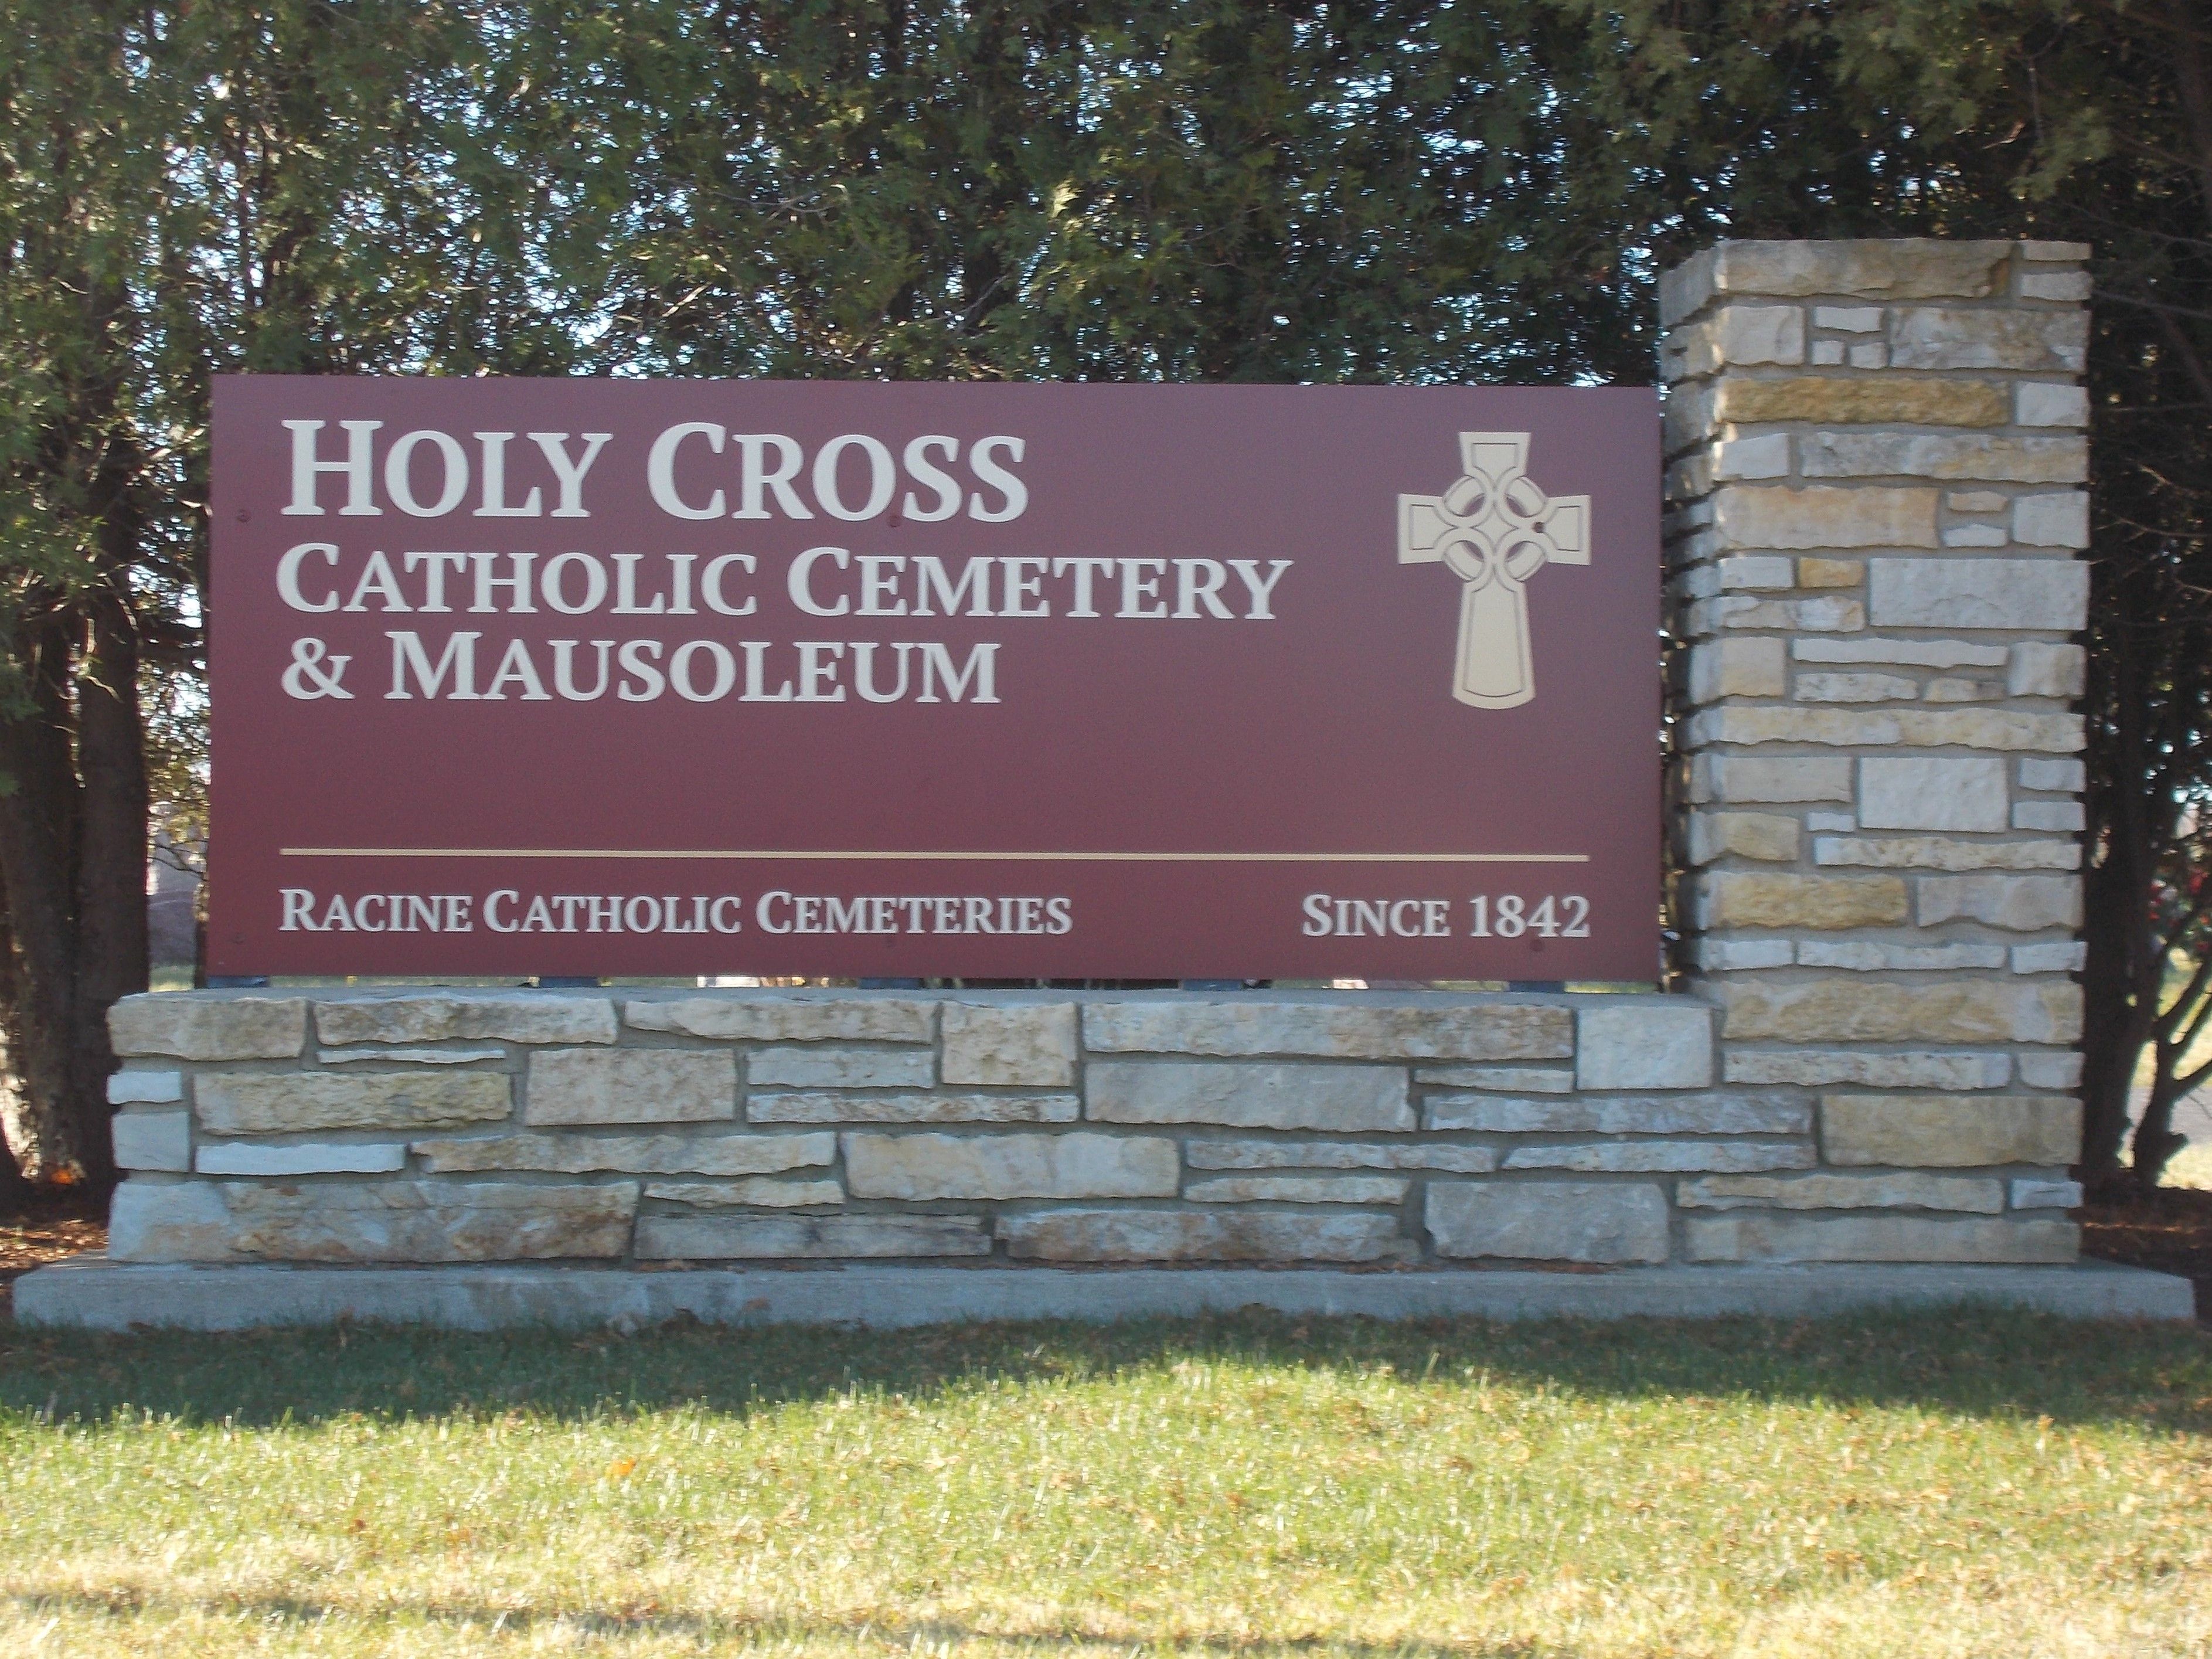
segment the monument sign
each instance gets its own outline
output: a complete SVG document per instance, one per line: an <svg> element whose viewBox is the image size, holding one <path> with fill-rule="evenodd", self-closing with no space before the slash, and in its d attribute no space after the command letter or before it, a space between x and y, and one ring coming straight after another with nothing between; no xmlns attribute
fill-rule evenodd
<svg viewBox="0 0 2212 1659"><path fill-rule="evenodd" d="M218 974L757 974L1650 980L1656 974L1659 823L1657 404L1650 390L1102 386L240 377L216 387L211 617L214 813L210 965Z"/></svg>

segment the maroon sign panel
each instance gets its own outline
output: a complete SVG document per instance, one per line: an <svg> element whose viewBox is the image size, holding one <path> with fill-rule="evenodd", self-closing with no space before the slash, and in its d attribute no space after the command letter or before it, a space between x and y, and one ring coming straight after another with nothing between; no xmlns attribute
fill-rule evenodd
<svg viewBox="0 0 2212 1659"><path fill-rule="evenodd" d="M215 398L211 625L214 812L209 963L216 973L1650 980L1657 957L1659 428L1651 391L250 378L218 380Z"/></svg>

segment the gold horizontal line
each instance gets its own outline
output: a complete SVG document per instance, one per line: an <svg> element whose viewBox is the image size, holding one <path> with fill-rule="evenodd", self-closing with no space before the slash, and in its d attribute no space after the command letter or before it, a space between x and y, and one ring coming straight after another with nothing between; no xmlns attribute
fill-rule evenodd
<svg viewBox="0 0 2212 1659"><path fill-rule="evenodd" d="M1589 862L1588 855L1563 854L1432 853L1336 853L1076 851L897 851L747 849L307 848L280 848L282 856L305 858L498 859L557 859L651 860L922 862L1058 862L1322 864L1577 864Z"/></svg>

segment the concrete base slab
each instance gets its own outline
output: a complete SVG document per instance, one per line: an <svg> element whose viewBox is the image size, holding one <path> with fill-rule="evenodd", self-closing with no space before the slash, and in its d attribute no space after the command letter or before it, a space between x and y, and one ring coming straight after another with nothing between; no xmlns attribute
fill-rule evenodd
<svg viewBox="0 0 2212 1659"><path fill-rule="evenodd" d="M1097 1322L1231 1311L1254 1305L1293 1315L1414 1318L1807 1316L1898 1305L1996 1304L2075 1317L2185 1320L2194 1317L2192 1285L2181 1278L2095 1261L2068 1266L1870 1266L1651 1267L1606 1272L963 1268L883 1266L652 1270L533 1266L404 1267L120 1265L89 1254L31 1272L15 1285L15 1317L26 1325L120 1330L140 1325L216 1331L349 1321L421 1324L474 1331L520 1326L649 1325L685 1314L712 1324L838 1323L881 1328L988 1320L1072 1319Z"/></svg>

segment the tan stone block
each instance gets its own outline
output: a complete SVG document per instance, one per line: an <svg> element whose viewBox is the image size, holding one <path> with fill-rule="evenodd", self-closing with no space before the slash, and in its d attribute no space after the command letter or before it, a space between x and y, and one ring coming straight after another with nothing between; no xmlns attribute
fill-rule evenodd
<svg viewBox="0 0 2212 1659"><path fill-rule="evenodd" d="M1696 812L1687 819L1687 853L1690 864L1702 866L1728 856L1778 862L1793 862L1798 855L1801 826L1797 818L1774 815L1724 812Z"/></svg>
<svg viewBox="0 0 2212 1659"><path fill-rule="evenodd" d="M754 1091L746 1101L746 1118L753 1123L1070 1123L1081 1117L1080 1099L1074 1092L1000 1091L989 1092L856 1091Z"/></svg>
<svg viewBox="0 0 2212 1659"><path fill-rule="evenodd" d="M666 1049L562 1049L535 1052L530 1056L522 1121L534 1126L729 1121L737 1115L736 1063L731 1053Z"/></svg>
<svg viewBox="0 0 2212 1659"><path fill-rule="evenodd" d="M990 1006L948 1001L942 1009L942 1077L946 1085L1066 1086L1074 1082L1077 1054L1077 1012L1074 1004Z"/></svg>
<svg viewBox="0 0 2212 1659"><path fill-rule="evenodd" d="M1212 1123L1252 1128L1412 1131L1417 1123L1408 1099L1407 1074L1403 1068L1370 1066L1093 1060L1088 1065L1085 1083L1087 1116L1093 1121L1137 1124Z"/></svg>
<svg viewBox="0 0 2212 1659"><path fill-rule="evenodd" d="M2036 932L2056 927L2078 929L2081 921L2081 887L2078 876L1986 874L1921 877L1916 882L1917 918L1920 926L1931 927L1954 921L1970 921L2019 932Z"/></svg>
<svg viewBox="0 0 2212 1659"><path fill-rule="evenodd" d="M1890 1165L1909 1168L1968 1167L2018 1164L2046 1166L2070 1164L2081 1157L2081 1103L2072 1097L1927 1094L1861 1095L1824 1095L1820 1109L1820 1142L1826 1162L1840 1165Z"/></svg>
<svg viewBox="0 0 2212 1659"><path fill-rule="evenodd" d="M1693 1261L1846 1262L2069 1263L2078 1256L2078 1230L2071 1222L1887 1216L1814 1216L1747 1213L1688 1218L1685 1233L1687 1253Z"/></svg>
<svg viewBox="0 0 2212 1659"><path fill-rule="evenodd" d="M1844 295L1893 301L1936 298L1984 298L2002 292L2012 244L1998 240L1957 241L1943 239L1856 239L1843 240L1746 240L1719 243L1710 281L1718 294L1804 297Z"/></svg>
<svg viewBox="0 0 2212 1659"><path fill-rule="evenodd" d="M1917 682L1895 675L1861 672L1820 672L1799 673L1795 683L1794 696L1798 702L1815 703L1862 703L1917 700L1921 689Z"/></svg>
<svg viewBox="0 0 2212 1659"><path fill-rule="evenodd" d="M1709 641L1695 646L1690 655L1689 692L1692 703L1709 703L1727 696L1779 697L1786 693L1785 642L1779 639L1731 639Z"/></svg>
<svg viewBox="0 0 2212 1659"><path fill-rule="evenodd" d="M409 1072L398 1073L203 1075L195 1081L195 1109L202 1129L216 1134L259 1134L338 1129L416 1128L507 1119L512 1111L511 1079L503 1074Z"/></svg>
<svg viewBox="0 0 2212 1659"><path fill-rule="evenodd" d="M933 1082L934 1054L929 1048L852 1048L811 1045L763 1048L751 1051L746 1060L747 1078L750 1088L777 1087L816 1090L927 1088Z"/></svg>
<svg viewBox="0 0 2212 1659"><path fill-rule="evenodd" d="M1837 559L1808 556L1797 559L1797 583L1800 587L1809 589L1856 587L1864 578L1864 561L1857 559Z"/></svg>
<svg viewBox="0 0 2212 1659"><path fill-rule="evenodd" d="M1828 877L1742 872L1714 872L1702 877L1698 891L1698 922L1701 930L1740 927L1800 927L1829 931L1903 923L1909 914L1905 881L1895 877Z"/></svg>
<svg viewBox="0 0 2212 1659"><path fill-rule="evenodd" d="M1411 1252L1391 1213L1358 1212L1334 1213L1254 1211L1053 1210L1006 1216L998 1227L1015 1259L1070 1261L1369 1261L1406 1255Z"/></svg>
<svg viewBox="0 0 2212 1659"><path fill-rule="evenodd" d="M1992 434L1838 433L1826 431L1805 434L1799 441L1800 470L1806 477L1908 477L2033 483L2079 483L2087 476L2087 439L2081 435L2009 436Z"/></svg>
<svg viewBox="0 0 2212 1659"><path fill-rule="evenodd" d="M757 1259L855 1260L891 1258L934 1259L980 1257L990 1255L991 1243L981 1216L867 1214L811 1216L650 1215L638 1218L635 1252L640 1261L693 1261Z"/></svg>
<svg viewBox="0 0 2212 1659"><path fill-rule="evenodd" d="M1352 1059L1453 1060L1564 1059L1572 1054L1572 1012L1551 1005L1497 1003L1401 1006L1362 1006L1342 1003L1259 1001L1229 1003L1128 1000L1086 1004L1083 1016L1085 1042L1091 1051L1225 1056L1273 1054Z"/></svg>
<svg viewBox="0 0 2212 1659"><path fill-rule="evenodd" d="M2081 697L2086 690L2087 652L2079 645L2028 641L2013 646L2005 690L2012 696L2040 696L2070 700Z"/></svg>
<svg viewBox="0 0 2212 1659"><path fill-rule="evenodd" d="M1192 1182L1183 1195L1190 1201L1206 1203L1274 1202L1300 1204L1351 1204L1392 1206L1403 1203L1412 1183L1403 1177L1338 1176L1249 1176L1213 1177Z"/></svg>
<svg viewBox="0 0 2212 1659"><path fill-rule="evenodd" d="M118 1188L111 1201L106 1250L111 1261L134 1262L220 1262L231 1260L234 1226L218 1184L196 1181L159 1182L131 1178Z"/></svg>
<svg viewBox="0 0 2212 1659"><path fill-rule="evenodd" d="M1901 370L1994 369L2077 374L2085 367L2088 328L2087 313L2078 311L2006 311L1931 307L1899 308L1890 313L1888 331L1892 366Z"/></svg>
<svg viewBox="0 0 2212 1659"><path fill-rule="evenodd" d="M1914 1172L1892 1172L1867 1175L1806 1174L1799 1176L1717 1175L1680 1183L1674 1201L1682 1208L1732 1209L1765 1207L1794 1210L1816 1209L1913 1208L2000 1214L2006 1206L2003 1183L1996 1178L1934 1176Z"/></svg>
<svg viewBox="0 0 2212 1659"><path fill-rule="evenodd" d="M1739 424L1800 422L1841 424L1995 426L2004 424L2008 414L2007 391L2000 383L1894 375L1875 380L1814 376L1767 379L1729 378L1717 386L1717 418Z"/></svg>
<svg viewBox="0 0 2212 1659"><path fill-rule="evenodd" d="M287 1261L425 1263L619 1257L626 1255L640 1188L634 1182L574 1185L380 1181L357 1183L316 1182L296 1185L225 1183L222 1194L233 1223L231 1249L236 1256Z"/></svg>
<svg viewBox="0 0 2212 1659"><path fill-rule="evenodd" d="M617 1033L612 1001L603 997L570 995L561 992L504 993L442 992L424 994L357 994L316 1002L316 1030L324 1043L427 1043L447 1041L503 1041L526 1043L613 1043Z"/></svg>
<svg viewBox="0 0 2212 1659"><path fill-rule="evenodd" d="M1956 871L1980 869L2038 870L2071 870L2080 868L2081 853L2077 843L2046 840L2020 842L1963 841L1925 836L1888 837L1816 837L1814 844L1814 863L1825 867L1844 866Z"/></svg>
<svg viewBox="0 0 2212 1659"><path fill-rule="evenodd" d="M763 1177L752 1177L719 1182L652 1182L646 1185L643 1194L647 1200L682 1204L696 1208L739 1207L785 1208L834 1206L844 1201L844 1189L835 1180L792 1181Z"/></svg>
<svg viewBox="0 0 2212 1659"><path fill-rule="evenodd" d="M2005 646L1962 641L1866 637L1856 639L1802 639L1791 641L1791 654L1796 661L1844 664L1881 664L1946 669L2003 666L2008 654Z"/></svg>
<svg viewBox="0 0 2212 1659"><path fill-rule="evenodd" d="M2024 984L1997 981L1948 980L1916 985L1853 978L1787 983L1730 981L1712 993L1726 1011L1723 1036L1729 1040L1768 1039L1797 1042L1834 1041L1881 1042L1931 1042L2072 1043L2081 1034L2081 988L2070 982Z"/></svg>
<svg viewBox="0 0 2212 1659"><path fill-rule="evenodd" d="M933 1040L936 1001L856 994L848 990L811 997L725 993L709 997L631 1000L625 1005L624 1021L634 1029L671 1032L711 1040L773 1042L873 1042L927 1043Z"/></svg>
<svg viewBox="0 0 2212 1659"><path fill-rule="evenodd" d="M429 1173L520 1170L580 1174L607 1171L634 1174L676 1174L728 1176L770 1174L835 1163L836 1136L824 1133L758 1135L692 1133L611 1136L566 1133L511 1133L414 1142L411 1148Z"/></svg>
<svg viewBox="0 0 2212 1659"><path fill-rule="evenodd" d="M1692 769L1692 797L1697 800L1717 800L1737 804L1847 802L1852 799L1851 762L1846 757L1768 757L1732 754L1695 757Z"/></svg>
<svg viewBox="0 0 2212 1659"><path fill-rule="evenodd" d="M1662 339L1662 370L1668 380L1703 377L1727 366L1793 365L1804 362L1806 320L1802 307L1790 306L1728 305L1700 321L1674 330Z"/></svg>
<svg viewBox="0 0 2212 1659"><path fill-rule="evenodd" d="M306 1040L306 1001L301 998L236 996L222 993L168 993L126 996L111 1006L107 1018L112 1046L118 1055L160 1054L200 1061L289 1058L302 1053Z"/></svg>
<svg viewBox="0 0 2212 1659"><path fill-rule="evenodd" d="M1682 612L1685 631L1692 637L1703 637L1718 630L1775 630L1792 633L1858 631L1865 627L1865 607L1859 599L1831 595L1796 599L1762 599L1746 595L1726 595L1690 605Z"/></svg>
<svg viewBox="0 0 2212 1659"><path fill-rule="evenodd" d="M1933 487L1729 485L1714 494L1716 540L1723 547L1794 551L1881 547L1935 548L1939 545L1936 520L1940 492Z"/></svg>
<svg viewBox="0 0 2212 1659"><path fill-rule="evenodd" d="M1738 1048L1723 1055L1724 1079L1730 1084L1810 1085L1856 1085L1878 1088L1948 1089L1996 1088L2007 1083L2012 1072L2012 1058L2004 1053L1930 1052L1873 1053L1862 1049L1765 1049Z"/></svg>
<svg viewBox="0 0 2212 1659"><path fill-rule="evenodd" d="M1508 1153L1501 1167L1507 1170L1561 1170L1595 1173L1662 1173L1697 1171L1743 1171L1809 1169L1817 1162L1809 1144L1741 1141L1656 1141L1640 1140L1516 1147Z"/></svg>
<svg viewBox="0 0 2212 1659"><path fill-rule="evenodd" d="M1695 747L1712 744L1813 744L1841 748L1916 747L2075 753L2086 745L2082 717L2069 713L2036 713L1993 708L1901 708L1859 711L1758 705L1726 705L1700 711L1690 718L1688 740Z"/></svg>
<svg viewBox="0 0 2212 1659"><path fill-rule="evenodd" d="M1176 1143L1165 1138L1127 1137L1076 1132L1054 1134L965 1135L923 1133L908 1134L847 1133L843 1139L848 1186L854 1198L900 1200L1164 1197L1176 1195L1180 1178Z"/></svg>
<svg viewBox="0 0 2212 1659"><path fill-rule="evenodd" d="M1810 1104L1789 1097L1733 1093L1711 1095L1581 1097L1569 1099L1513 1098L1476 1095L1440 1094L1429 1097L1427 1127L1433 1131L1468 1131L1493 1134L1707 1135L1764 1134L1805 1135L1812 1129ZM1188 1157L1197 1168L1194 1142Z"/></svg>
<svg viewBox="0 0 2212 1659"><path fill-rule="evenodd" d="M1361 1169L1424 1170L1462 1173L1487 1173L1496 1169L1499 1154L1492 1147L1476 1146L1314 1140L1303 1141L1192 1139L1184 1143L1184 1162L1192 1170Z"/></svg>

